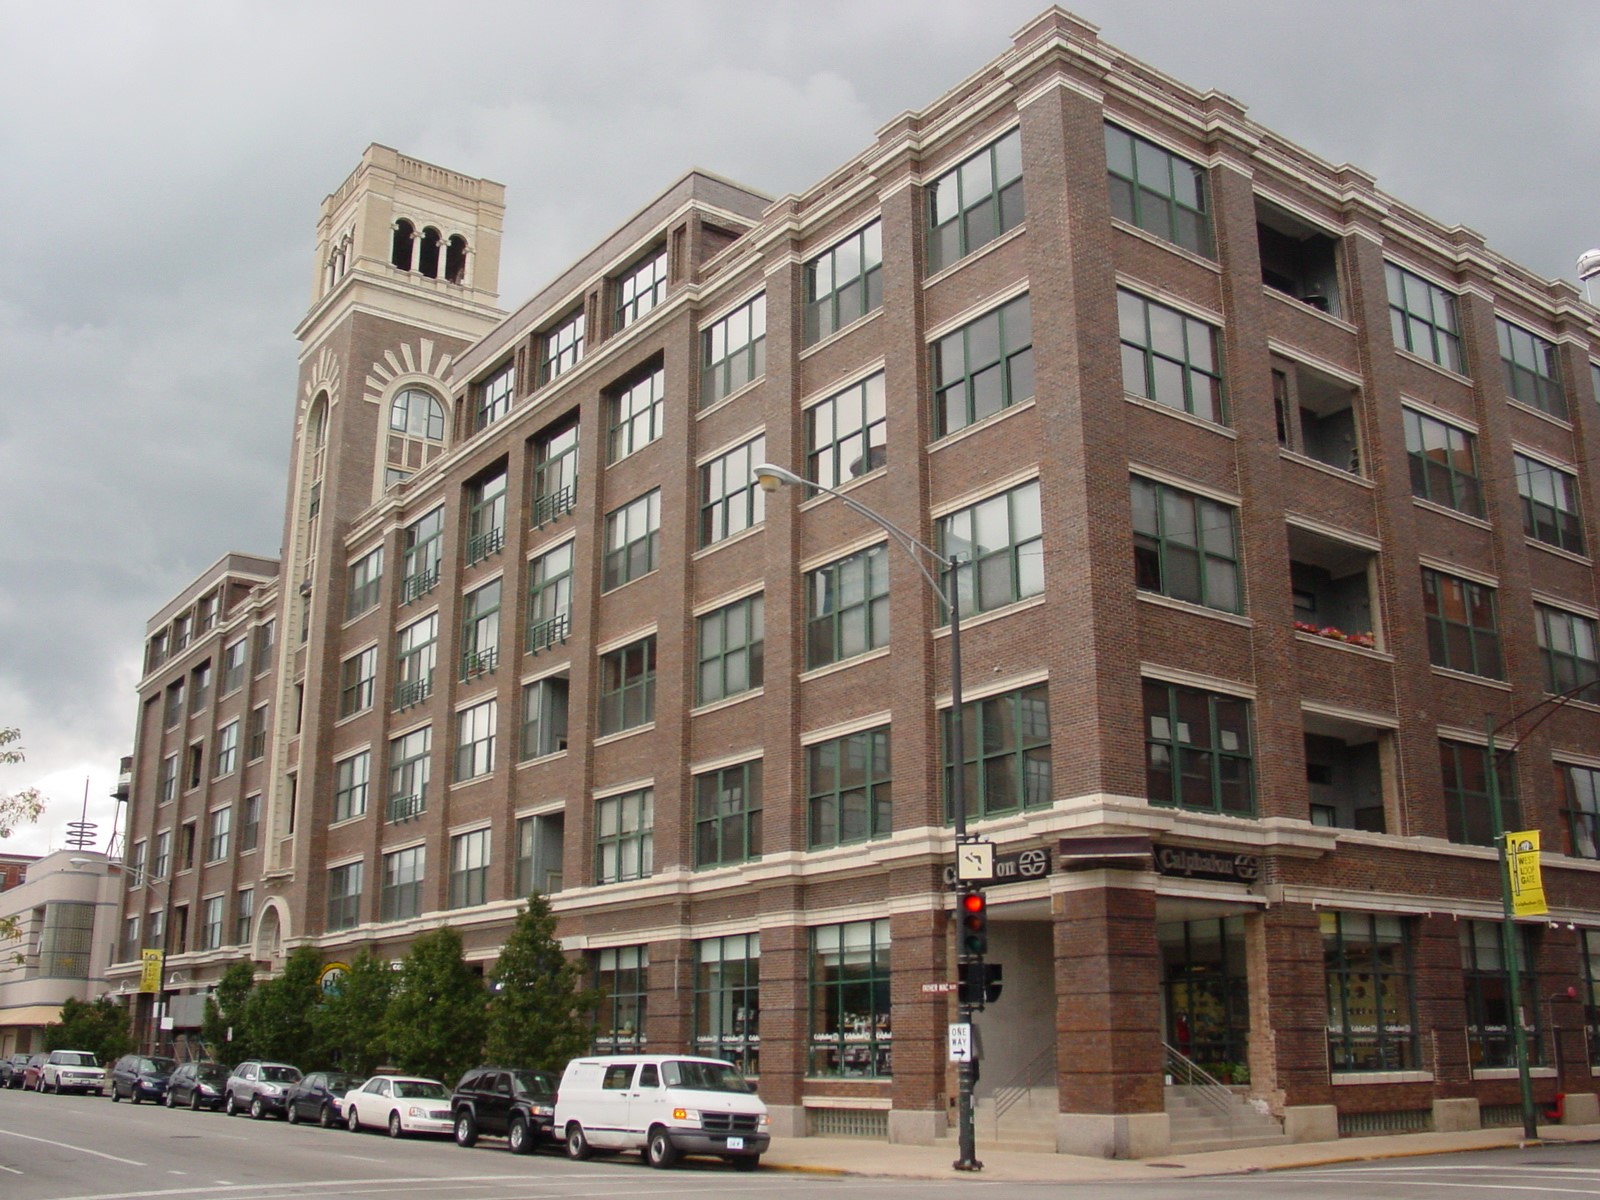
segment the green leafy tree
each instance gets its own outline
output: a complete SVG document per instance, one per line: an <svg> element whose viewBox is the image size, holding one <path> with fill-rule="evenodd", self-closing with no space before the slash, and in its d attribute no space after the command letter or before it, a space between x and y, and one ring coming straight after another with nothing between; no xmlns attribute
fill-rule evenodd
<svg viewBox="0 0 1600 1200"><path fill-rule="evenodd" d="M202 1037L214 1058L230 1064L256 1057L249 1041L245 1018L246 1005L255 985L255 969L250 961L238 961L227 968L213 992L206 1000L202 1028Z"/></svg>
<svg viewBox="0 0 1600 1200"><path fill-rule="evenodd" d="M18 823L34 823L44 810L43 801L36 789L26 788L13 793L0 792L0 840L9 837ZM13 727L0 728L0 765L19 764L26 760L23 748L14 744L20 736L19 730ZM0 916L0 940L14 939L20 936L17 918L13 916ZM22 962L22 955L14 954L15 961Z"/></svg>
<svg viewBox="0 0 1600 1200"><path fill-rule="evenodd" d="M298 1064L300 1058L313 1046L312 1014L320 999L318 980L322 959L314 948L303 946L291 951L282 974L257 985L248 996L243 1012L246 1035L253 1057Z"/></svg>
<svg viewBox="0 0 1600 1200"><path fill-rule="evenodd" d="M118 1057L131 1051L133 1047L127 1011L106 997L102 997L89 1004L70 997L62 1003L60 1022L49 1025L44 1029L45 1049L74 1049L92 1051L102 1064L108 1064Z"/></svg>
<svg viewBox="0 0 1600 1200"><path fill-rule="evenodd" d="M370 1076L387 1056L384 1034L384 1019L397 982L396 974L387 963L369 950L363 950L344 974L337 992L325 995L312 1016L315 1046L314 1058L320 1066L334 1067L357 1076Z"/></svg>
<svg viewBox="0 0 1600 1200"><path fill-rule="evenodd" d="M498 1063L559 1072L568 1060L588 1052L593 1040L593 1013L599 1004L600 992L584 986L582 964L565 956L555 936L556 919L546 898L535 891L512 927L491 976L492 994L488 1005L487 1060Z"/></svg>
<svg viewBox="0 0 1600 1200"><path fill-rule="evenodd" d="M466 966L460 934L451 927L442 927L418 938L407 955L384 1021L386 1043L392 1057L404 1070L439 1080L450 1086L469 1068L481 1061L485 1021L485 992L482 981Z"/></svg>

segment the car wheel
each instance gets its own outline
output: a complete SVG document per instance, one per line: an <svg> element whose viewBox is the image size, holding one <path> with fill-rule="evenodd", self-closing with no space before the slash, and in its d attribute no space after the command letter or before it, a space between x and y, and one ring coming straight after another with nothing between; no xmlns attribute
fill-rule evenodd
<svg viewBox="0 0 1600 1200"><path fill-rule="evenodd" d="M759 1167L760 1155L748 1155L730 1158L730 1161L735 1170L743 1172L753 1172Z"/></svg>
<svg viewBox="0 0 1600 1200"><path fill-rule="evenodd" d="M508 1132L508 1149L515 1154L526 1154L532 1151L534 1144L527 1122L520 1119L515 1119L511 1122Z"/></svg>
<svg viewBox="0 0 1600 1200"><path fill-rule="evenodd" d="M140 1103L140 1095L138 1086L130 1087L129 1096L130 1103L136 1105Z"/></svg>
<svg viewBox="0 0 1600 1200"><path fill-rule="evenodd" d="M266 1114L264 1106L259 1096L252 1098L249 1108L249 1112L252 1119L257 1120L263 1119Z"/></svg>
<svg viewBox="0 0 1600 1200"><path fill-rule="evenodd" d="M570 1159L581 1161L589 1159L593 1152L580 1125L574 1122L567 1127L565 1136L567 1153Z"/></svg>
<svg viewBox="0 0 1600 1200"><path fill-rule="evenodd" d="M168 1108L173 1110L176 1106L175 1098L173 1092L169 1089L165 1094L162 1102Z"/></svg>
<svg viewBox="0 0 1600 1200"><path fill-rule="evenodd" d="M350 1132L356 1133L360 1132L361 1127L359 1121L357 1111L352 1105L346 1115L346 1125Z"/></svg>
<svg viewBox="0 0 1600 1200"><path fill-rule="evenodd" d="M198 1112L202 1107L200 1094L197 1088L191 1095L189 1103L190 1110Z"/></svg>
<svg viewBox="0 0 1600 1200"><path fill-rule="evenodd" d="M286 1103L286 1111L285 1115L287 1122L291 1125L296 1125L300 1122L300 1118L298 1104L294 1102Z"/></svg>
<svg viewBox="0 0 1600 1200"><path fill-rule="evenodd" d="M673 1167L680 1157L679 1152L672 1142L665 1129L656 1126L649 1131L645 1155L650 1166L661 1169Z"/></svg>
<svg viewBox="0 0 1600 1200"><path fill-rule="evenodd" d="M114 1103L119 1102L121 1098L119 1093L115 1085L113 1085L110 1090L110 1097Z"/></svg>
<svg viewBox="0 0 1600 1200"><path fill-rule="evenodd" d="M226 1096L224 1104L224 1111L227 1116L235 1116L239 1111L233 1092L229 1091Z"/></svg>
<svg viewBox="0 0 1600 1200"><path fill-rule="evenodd" d="M392 1111L389 1116L387 1128L388 1136L392 1138L399 1138L404 1135L404 1131L398 1111Z"/></svg>
<svg viewBox="0 0 1600 1200"><path fill-rule="evenodd" d="M336 1122L336 1119L331 1104L324 1103L319 1111L319 1124L321 1128L326 1129L332 1128Z"/></svg>
<svg viewBox="0 0 1600 1200"><path fill-rule="evenodd" d="M465 1148L473 1147L478 1139L478 1131L473 1114L469 1111L463 1110L456 1117L454 1129L455 1140L458 1145Z"/></svg>

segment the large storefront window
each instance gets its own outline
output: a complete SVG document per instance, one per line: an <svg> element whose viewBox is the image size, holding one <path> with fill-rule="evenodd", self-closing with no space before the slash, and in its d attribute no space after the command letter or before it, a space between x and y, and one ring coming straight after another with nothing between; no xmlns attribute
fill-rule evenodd
<svg viewBox="0 0 1600 1200"><path fill-rule="evenodd" d="M1332 1071L1379 1071L1415 1069L1418 1061L1411 943L1407 924L1397 916L1325 912L1320 915L1327 989L1329 1058Z"/></svg>
<svg viewBox="0 0 1600 1200"><path fill-rule="evenodd" d="M645 1025L648 985L648 956L645 946L633 946L599 950L595 955L593 985L603 992L597 1015L594 1048L596 1053L624 1053L642 1051L646 1046Z"/></svg>
<svg viewBox="0 0 1600 1200"><path fill-rule="evenodd" d="M1163 987L1167 1043L1224 1082L1248 1081L1247 1053L1249 1020L1243 917L1227 918L1157 925L1163 963Z"/></svg>
<svg viewBox="0 0 1600 1200"><path fill-rule="evenodd" d="M750 934L708 939L696 943L695 1010L695 1053L732 1061L747 1075L759 1074L759 934Z"/></svg>
<svg viewBox="0 0 1600 1200"><path fill-rule="evenodd" d="M1583 935L1583 951L1586 986L1584 998L1585 1006L1585 1022L1588 1058L1591 1067L1600 1066L1600 930L1584 930Z"/></svg>
<svg viewBox="0 0 1600 1200"><path fill-rule="evenodd" d="M1464 989L1467 1008L1467 1033L1470 1064L1474 1069L1505 1068L1517 1066L1514 1030L1511 1025L1512 1005L1499 921L1462 921L1459 926ZM1529 1023L1527 1027L1529 1063L1542 1064L1542 1037L1539 1027L1540 1013L1538 980L1532 968L1533 956L1528 930L1518 928L1517 948L1521 996L1517 1002Z"/></svg>
<svg viewBox="0 0 1600 1200"><path fill-rule="evenodd" d="M885 1077L891 1076L890 939L888 919L819 927L811 932L810 987L810 1050L807 1074L814 1076Z"/></svg>

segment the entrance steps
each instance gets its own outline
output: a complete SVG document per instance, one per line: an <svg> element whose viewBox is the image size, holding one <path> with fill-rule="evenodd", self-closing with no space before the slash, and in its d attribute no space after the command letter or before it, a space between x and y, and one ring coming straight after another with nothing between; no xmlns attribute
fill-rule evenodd
<svg viewBox="0 0 1600 1200"><path fill-rule="evenodd" d="M1171 1141L1169 1153L1185 1153L1291 1144L1277 1119L1256 1109L1245 1096L1225 1087L1207 1086L1168 1085L1165 1089L1165 1109L1168 1115Z"/></svg>
<svg viewBox="0 0 1600 1200"><path fill-rule="evenodd" d="M1034 1087L1001 1089L993 1095L978 1099L974 1114L975 1133L980 1144L997 1149L1048 1152L1055 1152L1058 1100L1055 1086L1032 1086Z"/></svg>

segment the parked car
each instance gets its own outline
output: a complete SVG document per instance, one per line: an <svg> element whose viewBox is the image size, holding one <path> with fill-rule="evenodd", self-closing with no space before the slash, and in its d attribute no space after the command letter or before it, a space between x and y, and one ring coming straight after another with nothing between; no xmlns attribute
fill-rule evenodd
<svg viewBox="0 0 1600 1200"><path fill-rule="evenodd" d="M79 1050L55 1050L48 1054L39 1074L39 1090L45 1092L81 1091L98 1095L104 1095L105 1072L92 1052Z"/></svg>
<svg viewBox="0 0 1600 1200"><path fill-rule="evenodd" d="M106 1083L114 1103L125 1095L135 1104L145 1099L159 1103L166 1095L170 1079L178 1064L173 1058L130 1054L117 1059L107 1074Z"/></svg>
<svg viewBox="0 0 1600 1200"><path fill-rule="evenodd" d="M554 1122L571 1158L584 1160L596 1149L617 1150L639 1149L652 1167L671 1167L684 1154L720 1155L740 1170L754 1170L770 1142L770 1121L766 1107L734 1065L723 1060L667 1055L627 1055L580 1058L568 1063L558 1090Z"/></svg>
<svg viewBox="0 0 1600 1200"><path fill-rule="evenodd" d="M21 1088L23 1074L31 1055L24 1054L14 1054L0 1063L0 1087L11 1088Z"/></svg>
<svg viewBox="0 0 1600 1200"><path fill-rule="evenodd" d="M292 1086L285 1095L285 1107L287 1119L292 1125L302 1120L315 1120L324 1128L329 1128L342 1122L340 1102L344 1094L361 1086L362 1080L357 1077L337 1072L313 1072Z"/></svg>
<svg viewBox="0 0 1600 1200"><path fill-rule="evenodd" d="M480 1135L505 1136L512 1153L530 1153L539 1145L553 1142L553 1120L557 1080L553 1075L544 1072L486 1065L462 1076L450 1100L455 1140L459 1146L472 1147Z"/></svg>
<svg viewBox="0 0 1600 1200"><path fill-rule="evenodd" d="M21 1085L24 1090L41 1090L42 1074L44 1065L48 1057L48 1053L38 1053L31 1056L24 1067L22 1077L23 1081Z"/></svg>
<svg viewBox="0 0 1600 1200"><path fill-rule="evenodd" d="M179 1065L168 1082L165 1101L168 1108L186 1106L193 1110L204 1108L218 1110L222 1108L230 1072L227 1067L211 1061L193 1061Z"/></svg>
<svg viewBox="0 0 1600 1200"><path fill-rule="evenodd" d="M451 1134L453 1127L449 1102L451 1093L441 1082L424 1078L401 1076L374 1076L358 1089L346 1093L341 1103L347 1129L358 1133L362 1127L386 1128L389 1136L397 1138L409 1133Z"/></svg>
<svg viewBox="0 0 1600 1200"><path fill-rule="evenodd" d="M236 1065L225 1084L224 1111L231 1116L247 1110L253 1119L260 1119L270 1114L282 1114L284 1110L284 1097L291 1086L301 1080L302 1074L298 1068L288 1064L250 1060Z"/></svg>

